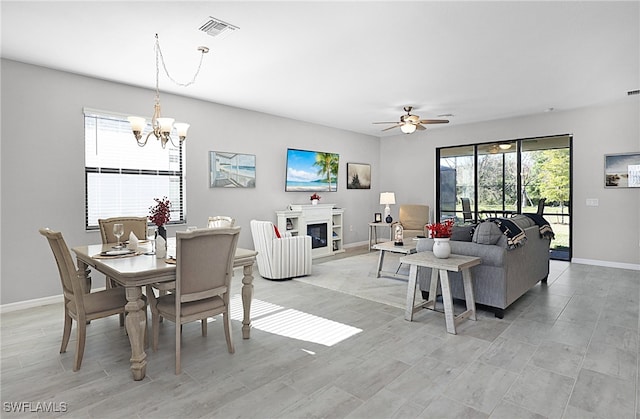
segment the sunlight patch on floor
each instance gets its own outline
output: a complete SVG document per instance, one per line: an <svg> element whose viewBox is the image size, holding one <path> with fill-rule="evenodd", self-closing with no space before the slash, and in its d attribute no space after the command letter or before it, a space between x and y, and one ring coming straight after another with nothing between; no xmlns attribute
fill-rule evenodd
<svg viewBox="0 0 640 419"><path fill-rule="evenodd" d="M362 329L293 309L288 309L284 307L253 298L251 308L252 329L253 328L287 337L328 346L332 346L361 332ZM231 299L231 320L243 321L243 316L241 295L234 295Z"/></svg>

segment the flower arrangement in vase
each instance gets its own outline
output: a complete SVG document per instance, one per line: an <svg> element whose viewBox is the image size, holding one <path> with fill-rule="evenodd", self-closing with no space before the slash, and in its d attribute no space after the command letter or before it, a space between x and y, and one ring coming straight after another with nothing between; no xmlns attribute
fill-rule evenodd
<svg viewBox="0 0 640 419"><path fill-rule="evenodd" d="M430 233L430 237L434 239L433 252L434 256L438 258L448 258L451 253L450 240L454 224L453 219L449 219L441 223L437 223L429 224L426 226Z"/></svg>
<svg viewBox="0 0 640 419"><path fill-rule="evenodd" d="M427 228L431 234L430 233L431 238L451 238L454 223L453 219L449 219L441 223L437 223L429 224L428 223Z"/></svg>
<svg viewBox="0 0 640 419"><path fill-rule="evenodd" d="M154 198L156 205L149 208L150 210L149 220L157 226L156 243L156 254L158 258L163 258L166 254L166 247L167 233L164 226L170 219L170 206L171 204L167 197L163 197L162 199ZM161 237L163 242L159 244L157 235Z"/></svg>
<svg viewBox="0 0 640 419"><path fill-rule="evenodd" d="M316 193L315 193L309 197L312 203L312 205L317 205L319 201L322 198Z"/></svg>

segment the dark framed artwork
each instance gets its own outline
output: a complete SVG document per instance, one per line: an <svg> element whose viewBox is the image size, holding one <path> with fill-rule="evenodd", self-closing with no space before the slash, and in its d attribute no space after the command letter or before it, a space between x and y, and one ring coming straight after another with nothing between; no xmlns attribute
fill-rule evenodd
<svg viewBox="0 0 640 419"><path fill-rule="evenodd" d="M347 163L347 189L371 189L371 169L369 164L357 163Z"/></svg>
<svg viewBox="0 0 640 419"><path fill-rule="evenodd" d="M623 154L613 154L605 155L605 188L640 188L640 153L625 153Z"/></svg>
<svg viewBox="0 0 640 419"><path fill-rule="evenodd" d="M210 151L210 187L237 188L255 188L256 174L256 155L228 152Z"/></svg>
<svg viewBox="0 0 640 419"><path fill-rule="evenodd" d="M380 213L375 213L374 216L374 222L377 223L382 222L382 214Z"/></svg>

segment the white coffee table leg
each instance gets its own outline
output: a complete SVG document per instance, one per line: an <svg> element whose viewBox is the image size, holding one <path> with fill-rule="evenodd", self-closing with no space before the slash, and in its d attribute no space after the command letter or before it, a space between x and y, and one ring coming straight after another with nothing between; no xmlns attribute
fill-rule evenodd
<svg viewBox="0 0 640 419"><path fill-rule="evenodd" d="M409 279L407 288L407 292L405 314L405 320L412 321L415 308L415 299L417 283L417 275L418 269L417 265L412 264L410 267Z"/></svg>
<svg viewBox="0 0 640 419"><path fill-rule="evenodd" d="M441 269L443 270L439 270L440 278L440 283L442 291L442 295L444 307L444 311L447 331L452 334L456 334L454 314L452 297L449 279L447 270Z"/></svg>
<svg viewBox="0 0 640 419"><path fill-rule="evenodd" d="M474 293L472 279L470 269L463 269L462 272L466 303L467 311L470 311L469 318L476 321L476 309Z"/></svg>
<svg viewBox="0 0 640 419"><path fill-rule="evenodd" d="M376 276L378 279L381 275L381 272L383 264L384 256L385 252L384 250L380 250L379 259L377 268L377 272Z"/></svg>

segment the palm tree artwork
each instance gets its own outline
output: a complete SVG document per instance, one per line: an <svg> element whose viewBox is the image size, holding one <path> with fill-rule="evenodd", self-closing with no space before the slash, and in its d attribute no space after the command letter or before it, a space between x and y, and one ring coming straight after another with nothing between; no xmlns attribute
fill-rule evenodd
<svg viewBox="0 0 640 419"><path fill-rule="evenodd" d="M337 180L338 166L338 155L333 153L329 153L317 152L315 161L314 166L318 167L317 174L321 176L326 176L328 187L328 191L332 191L332 177Z"/></svg>

